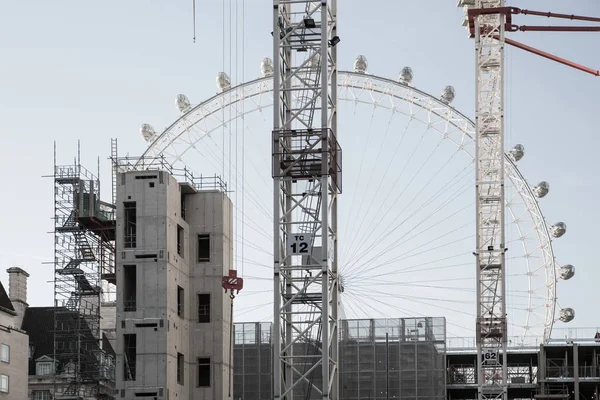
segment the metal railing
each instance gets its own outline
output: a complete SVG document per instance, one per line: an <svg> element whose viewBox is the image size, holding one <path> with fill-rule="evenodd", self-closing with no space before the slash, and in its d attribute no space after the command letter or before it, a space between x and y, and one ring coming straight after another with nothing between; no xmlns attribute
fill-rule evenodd
<svg viewBox="0 0 600 400"><path fill-rule="evenodd" d="M223 192L227 192L227 185L219 175L196 175L186 166L179 168L175 167L167 161L163 154L157 156L133 157L119 157L112 160L117 172L122 173L133 171L163 171L172 176L180 182L188 183L198 191L215 190Z"/></svg>
<svg viewBox="0 0 600 400"><path fill-rule="evenodd" d="M511 337L508 337L508 348L511 350L532 350L539 349L539 346L544 342L538 337L526 337L515 336ZM446 343L448 352L457 351L471 351L476 349L476 339L473 337L448 337Z"/></svg>

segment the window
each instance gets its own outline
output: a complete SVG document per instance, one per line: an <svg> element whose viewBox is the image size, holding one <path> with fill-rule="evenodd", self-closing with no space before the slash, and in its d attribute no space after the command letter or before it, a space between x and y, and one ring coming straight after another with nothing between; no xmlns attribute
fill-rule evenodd
<svg viewBox="0 0 600 400"><path fill-rule="evenodd" d="M124 202L124 248L136 248L136 225L137 221L136 212L136 202Z"/></svg>
<svg viewBox="0 0 600 400"><path fill-rule="evenodd" d="M10 361L10 346L6 344L1 344L0 347L0 361L7 363L11 362Z"/></svg>
<svg viewBox="0 0 600 400"><path fill-rule="evenodd" d="M185 194L182 193L181 196L181 212L180 212L182 220L186 220L186 209Z"/></svg>
<svg viewBox="0 0 600 400"><path fill-rule="evenodd" d="M136 339L136 334L124 334L124 352L123 356L124 360L123 364L124 368L124 381L136 381L136 358L137 354Z"/></svg>
<svg viewBox="0 0 600 400"><path fill-rule="evenodd" d="M177 357L177 383L181 385L185 384L184 383L184 355L178 352Z"/></svg>
<svg viewBox="0 0 600 400"><path fill-rule="evenodd" d="M210 262L210 234L199 234L198 237L198 262Z"/></svg>
<svg viewBox="0 0 600 400"><path fill-rule="evenodd" d="M210 294L198 294L198 323L209 323L210 319L211 301Z"/></svg>
<svg viewBox="0 0 600 400"><path fill-rule="evenodd" d="M123 294L124 310L125 312L132 311L136 311L137 285L136 269L136 265L124 265L123 268L124 281L123 286Z"/></svg>
<svg viewBox="0 0 600 400"><path fill-rule="evenodd" d="M43 375L52 375L54 372L53 364L55 363L46 361L44 362L37 362L36 365L36 375L42 376Z"/></svg>
<svg viewBox="0 0 600 400"><path fill-rule="evenodd" d="M42 391L33 391L33 399L36 400L51 400L51 392L46 390Z"/></svg>
<svg viewBox="0 0 600 400"><path fill-rule="evenodd" d="M198 363L197 367L198 371L198 387L210 387L210 377L211 373L210 362L210 358L198 358Z"/></svg>
<svg viewBox="0 0 600 400"><path fill-rule="evenodd" d="M183 318L184 314L184 289L179 286L177 288L177 314L178 316Z"/></svg>
<svg viewBox="0 0 600 400"><path fill-rule="evenodd" d="M183 257L184 251L184 230L182 226L177 225L177 253L178 255Z"/></svg>
<svg viewBox="0 0 600 400"><path fill-rule="evenodd" d="M0 375L0 392L3 393L8 393L9 391L9 377L6 375Z"/></svg>

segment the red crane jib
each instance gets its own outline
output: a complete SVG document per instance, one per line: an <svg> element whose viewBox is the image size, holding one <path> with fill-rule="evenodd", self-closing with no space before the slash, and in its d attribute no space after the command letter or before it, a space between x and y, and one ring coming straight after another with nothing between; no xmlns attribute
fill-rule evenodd
<svg viewBox="0 0 600 400"><path fill-rule="evenodd" d="M237 270L229 270L229 274L222 277L222 286L225 290L226 293L229 289L233 294L233 291L239 292L243 287L243 278L237 276Z"/></svg>

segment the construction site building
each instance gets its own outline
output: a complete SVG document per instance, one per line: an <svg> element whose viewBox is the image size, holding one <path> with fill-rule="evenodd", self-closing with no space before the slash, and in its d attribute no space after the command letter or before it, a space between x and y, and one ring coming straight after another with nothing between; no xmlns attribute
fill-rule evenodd
<svg viewBox="0 0 600 400"><path fill-rule="evenodd" d="M424 318L341 320L341 333L339 345L340 363L340 399L349 400L378 399L444 399L446 395L446 327L444 318ZM264 400L272 399L272 379L273 347L270 323L235 323L234 328L234 399ZM322 398L318 393L309 391L307 383L295 391L297 398L309 400ZM308 342L294 347L294 351L306 354L316 347ZM317 369L310 377L314 382L322 379Z"/></svg>
<svg viewBox="0 0 600 400"><path fill-rule="evenodd" d="M183 170L178 172L160 158L135 160L123 158L116 160L116 246L117 250L116 343L116 381L117 397L124 399L150 398L207 400L232 398L231 359L231 298L222 289L222 278L233 267L232 204L226 193L225 185L219 177L198 178Z"/></svg>
<svg viewBox="0 0 600 400"><path fill-rule="evenodd" d="M595 329L581 329L578 336L578 329L569 329L561 339L551 339L543 343L536 342L535 338L528 338L523 343L523 338L514 338L507 354L507 363L508 399L531 399L590 400L597 399L600 394L600 339L594 336L600 336ZM476 399L478 387L476 368L476 353L474 339L458 345L450 342L447 354L447 400L459 400ZM556 337L562 336L557 332Z"/></svg>

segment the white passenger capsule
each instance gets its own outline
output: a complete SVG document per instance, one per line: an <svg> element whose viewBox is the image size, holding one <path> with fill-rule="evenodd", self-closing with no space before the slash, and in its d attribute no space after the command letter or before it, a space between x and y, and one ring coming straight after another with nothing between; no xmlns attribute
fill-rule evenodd
<svg viewBox="0 0 600 400"><path fill-rule="evenodd" d="M514 161L516 162L522 159L524 155L524 146L521 144L516 144L509 152L509 154Z"/></svg>
<svg viewBox="0 0 600 400"><path fill-rule="evenodd" d="M147 124L142 124L140 128L140 132L143 139L147 142L151 142L155 139L156 133L154 129L151 125Z"/></svg>
<svg viewBox="0 0 600 400"><path fill-rule="evenodd" d="M230 89L231 87L231 82L229 76L224 72L219 72L216 79L216 84L218 89L222 92L223 92Z"/></svg>
<svg viewBox="0 0 600 400"><path fill-rule="evenodd" d="M568 264L563 266L559 269L559 277L564 280L568 280L574 276L575 274L575 267L572 265Z"/></svg>
<svg viewBox="0 0 600 400"><path fill-rule="evenodd" d="M274 71L273 62L270 58L266 57L262 59L261 66L261 73L263 77L269 77L273 75Z"/></svg>
<svg viewBox="0 0 600 400"><path fill-rule="evenodd" d="M187 113L191 108L191 105L189 99L183 94L178 94L176 98L176 105L178 110L183 114Z"/></svg>
<svg viewBox="0 0 600 400"><path fill-rule="evenodd" d="M398 80L401 83L406 85L410 85L412 82L414 76L413 73L412 69L410 67L406 66L401 71Z"/></svg>
<svg viewBox="0 0 600 400"><path fill-rule="evenodd" d="M561 309L559 313L559 317L560 321L565 322L569 322L573 320L575 316L575 310L572 308L563 308L565 309Z"/></svg>
<svg viewBox="0 0 600 400"><path fill-rule="evenodd" d="M545 181L542 181L536 185L533 189L534 195L539 198L543 198L544 197L548 194L549 190L549 183Z"/></svg>
<svg viewBox="0 0 600 400"><path fill-rule="evenodd" d="M566 224L563 222L559 222L551 226L550 231L553 237L558 238L559 238L565 234L567 229Z"/></svg>
<svg viewBox="0 0 600 400"><path fill-rule="evenodd" d="M354 72L363 74L367 72L368 63L366 57L363 55L359 55L356 59L354 63Z"/></svg>
<svg viewBox="0 0 600 400"><path fill-rule="evenodd" d="M449 104L454 100L455 96L455 89L451 86L446 86L443 91L441 97L441 99L444 103Z"/></svg>

